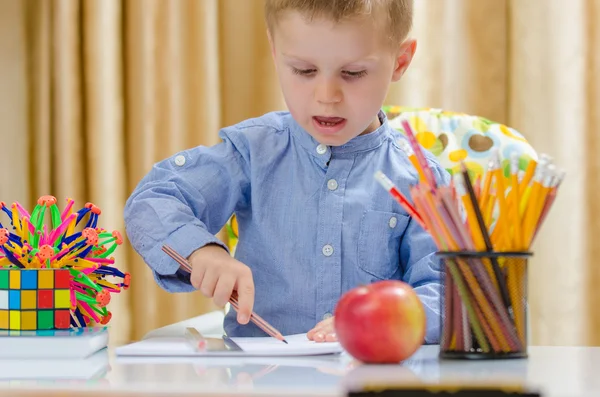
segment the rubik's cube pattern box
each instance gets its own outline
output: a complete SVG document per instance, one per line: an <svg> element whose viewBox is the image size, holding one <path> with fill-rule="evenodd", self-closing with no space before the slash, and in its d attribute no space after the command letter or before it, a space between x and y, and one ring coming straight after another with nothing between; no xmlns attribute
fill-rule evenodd
<svg viewBox="0 0 600 397"><path fill-rule="evenodd" d="M71 307L70 287L71 275L69 269L10 269L0 269L0 330L29 330L52 329L66 329L70 327L71 317L70 311Z"/></svg>

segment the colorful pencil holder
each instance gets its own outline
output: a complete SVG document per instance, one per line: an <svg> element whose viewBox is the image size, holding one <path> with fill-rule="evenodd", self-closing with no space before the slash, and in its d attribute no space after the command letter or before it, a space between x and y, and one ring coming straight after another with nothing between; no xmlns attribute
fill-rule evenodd
<svg viewBox="0 0 600 397"><path fill-rule="evenodd" d="M76 328L108 324L113 316L107 307L111 299L111 294L118 293L129 288L131 280L130 274L115 267L115 259L111 255L124 241L117 230L111 232L99 226L100 208L89 202L82 208L73 211L74 200L67 198L65 209L59 210L55 196L40 196L31 214L17 202L9 206L0 201L0 212L8 216L8 223L0 223L0 330L40 330Z"/></svg>
<svg viewBox="0 0 600 397"><path fill-rule="evenodd" d="M441 296L442 319L440 350L440 358L451 359L503 359L527 357L528 336L527 317L527 282L528 260L533 254L526 252L438 252L444 268L443 283L443 292Z"/></svg>
<svg viewBox="0 0 600 397"><path fill-rule="evenodd" d="M68 269L20 269L0 268L0 330L33 330L66 329L70 327L71 316L70 311L71 306L70 289L70 273Z"/></svg>

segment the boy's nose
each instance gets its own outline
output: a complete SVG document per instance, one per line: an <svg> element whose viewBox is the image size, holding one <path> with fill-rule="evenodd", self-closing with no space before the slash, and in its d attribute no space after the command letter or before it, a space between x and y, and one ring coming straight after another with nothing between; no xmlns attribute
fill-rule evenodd
<svg viewBox="0 0 600 397"><path fill-rule="evenodd" d="M321 81L318 85L316 91L316 100L321 103L326 103L328 104L341 102L342 96L341 91L336 83L331 81Z"/></svg>

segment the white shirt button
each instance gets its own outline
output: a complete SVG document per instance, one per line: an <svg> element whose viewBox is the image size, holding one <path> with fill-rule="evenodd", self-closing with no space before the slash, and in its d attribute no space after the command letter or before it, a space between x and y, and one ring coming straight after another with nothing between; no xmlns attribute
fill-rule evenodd
<svg viewBox="0 0 600 397"><path fill-rule="evenodd" d="M394 228L397 224L397 218L395 217L391 217L389 221L389 226L390 228Z"/></svg>
<svg viewBox="0 0 600 397"><path fill-rule="evenodd" d="M332 246L328 244L327 244L323 246L322 251L323 255L327 256L328 257L332 255L334 250Z"/></svg>
<svg viewBox="0 0 600 397"><path fill-rule="evenodd" d="M175 159L175 164L178 166L182 166L184 165L186 161L185 156L181 155L177 155Z"/></svg>
<svg viewBox="0 0 600 397"><path fill-rule="evenodd" d="M333 179L331 179L327 182L327 186L329 190L333 190L332 191L337 189L338 185L337 181Z"/></svg>
<svg viewBox="0 0 600 397"><path fill-rule="evenodd" d="M327 151L327 146L323 144L319 144L316 149L317 153L321 155L325 154Z"/></svg>
<svg viewBox="0 0 600 397"><path fill-rule="evenodd" d="M322 318L324 320L326 320L332 317L332 314L330 313L325 313Z"/></svg>

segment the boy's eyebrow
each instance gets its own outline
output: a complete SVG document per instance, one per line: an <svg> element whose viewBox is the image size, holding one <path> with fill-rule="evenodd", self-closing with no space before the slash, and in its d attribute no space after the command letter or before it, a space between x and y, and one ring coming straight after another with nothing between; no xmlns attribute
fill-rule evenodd
<svg viewBox="0 0 600 397"><path fill-rule="evenodd" d="M345 64L350 65L355 63L368 62L373 62L378 60L379 58L374 55L370 55L363 58L349 62ZM307 59L290 54L288 54L281 52L283 53L281 53L284 57L303 62L307 62L311 63L311 61Z"/></svg>

